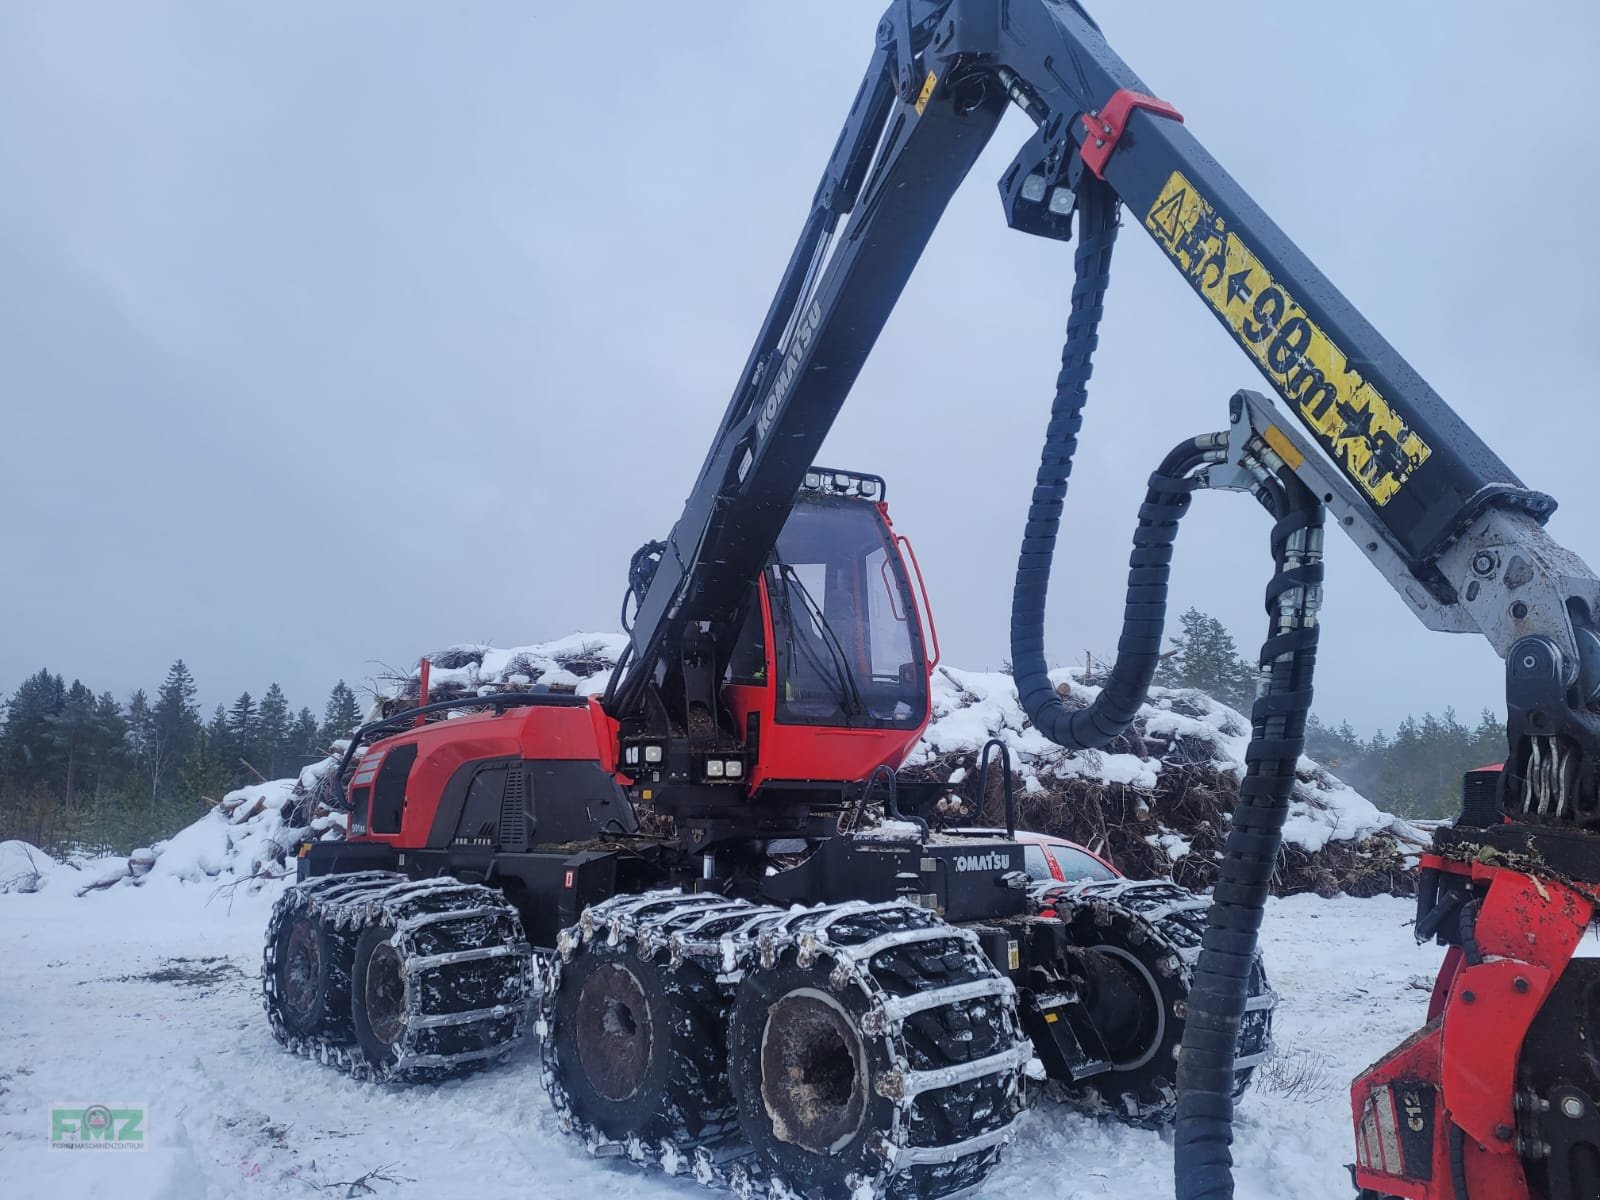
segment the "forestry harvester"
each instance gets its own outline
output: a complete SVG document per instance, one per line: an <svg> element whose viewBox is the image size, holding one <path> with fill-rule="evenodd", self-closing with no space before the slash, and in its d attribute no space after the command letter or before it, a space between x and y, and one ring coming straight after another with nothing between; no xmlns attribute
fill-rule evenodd
<svg viewBox="0 0 1600 1200"><path fill-rule="evenodd" d="M1267 1049L1273 1003L1255 943L1309 712L1328 514L1432 630L1483 633L1507 663L1508 756L1423 860L1417 932L1450 945L1427 1025L1353 1085L1355 1184L1368 1199L1559 1200L1600 1195L1600 1070L1586 1040L1600 1018L1600 959L1568 961L1599 896L1600 582L1543 531L1555 501L1526 487L1411 369L1206 152L1171 104L1154 98L1072 0L895 0L879 25L871 61L755 344L677 524L633 556L623 610L631 642L600 697L533 690L427 704L363 727L332 780L349 811L349 840L309 844L268 928L263 977L271 1028L282 1043L377 1080L423 1080L502 1057L531 1021L541 1036L543 1077L564 1127L591 1145L750 1195L939 1198L983 1180L1026 1103L1043 1091L1136 1123L1175 1120L1177 1193L1186 1200L1230 1195L1232 1105ZM1015 839L943 829L898 768L926 725L937 642L914 554L889 520L882 477L814 466L816 454L950 197L1011 106L1036 127L999 182L1011 227L1077 246L1067 339L1015 581L1011 648L1020 698L1036 728L1063 747L1103 747L1133 721L1160 656L1169 562L1179 522L1198 488L1249 492L1270 515L1273 572L1247 770L1214 896L1202 901L1167 883L1030 884ZM1267 379L1293 421L1262 393L1236 392L1223 429L1182 440L1155 469L1137 518L1119 657L1103 692L1086 709L1066 705L1049 682L1042 636L1046 589L1121 211L1154 242Z"/></svg>

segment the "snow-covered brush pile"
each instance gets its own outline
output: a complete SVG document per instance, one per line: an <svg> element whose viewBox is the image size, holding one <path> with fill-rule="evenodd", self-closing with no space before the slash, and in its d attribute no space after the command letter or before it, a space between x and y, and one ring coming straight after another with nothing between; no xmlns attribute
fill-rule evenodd
<svg viewBox="0 0 1600 1200"><path fill-rule="evenodd" d="M1247 720L1201 693L1157 688L1132 729L1105 751L1072 753L1050 744L1027 722L1009 675L939 667L933 681L934 720L907 764L906 775L949 787L944 807L954 824L1002 823L1001 772L992 770L985 798L977 796L977 754L989 737L1000 737L1010 750L1021 827L1066 836L1099 850L1134 877L1170 876L1193 888L1211 884L1242 774L1249 733ZM334 796L334 757L305 768L297 779L263 783L229 793L212 811L167 841L124 858L57 863L29 847L0 858L0 890L63 886L82 891L165 878L230 882L282 878L292 873L295 847L308 838L343 838L345 821ZM1424 842L1422 832L1379 809L1309 759L1303 758L1275 892L1407 893L1412 886L1408 860ZM509 649L463 644L430 655L429 700L460 699L538 687L589 695L601 693L627 638L615 635L573 635L556 641ZM404 712L420 703L419 668L388 678L367 720ZM1059 672L1058 685L1070 703L1087 704L1099 690ZM466 707L429 717L437 721L473 711Z"/></svg>
<svg viewBox="0 0 1600 1200"><path fill-rule="evenodd" d="M610 671L629 640L623 634L597 635L578 634L551 642L509 649L498 649L481 645L456 645L429 655L430 670L429 703L538 687L558 692L597 694L604 690ZM414 707L420 696L420 666L406 674L391 676L381 681L383 693L371 716L388 715Z"/></svg>
<svg viewBox="0 0 1600 1200"><path fill-rule="evenodd" d="M999 755L992 756L986 796L978 797L978 751L991 736L1001 738L1011 754L1019 826L1076 840L1104 854L1129 875L1142 878L1169 877L1198 890L1212 884L1245 765L1250 723L1240 714L1198 691L1154 688L1131 729L1102 751L1069 752L1048 742L1022 713L1011 676L939 667L933 680L934 719L907 765L906 774L948 784L965 809L968 823L1001 824L1004 810ZM1411 868L1426 839L1422 831L1381 810L1309 758L1302 758L1273 890L1278 894L1409 894L1414 886ZM1086 707L1101 690L1062 670L1052 675L1066 704Z"/></svg>

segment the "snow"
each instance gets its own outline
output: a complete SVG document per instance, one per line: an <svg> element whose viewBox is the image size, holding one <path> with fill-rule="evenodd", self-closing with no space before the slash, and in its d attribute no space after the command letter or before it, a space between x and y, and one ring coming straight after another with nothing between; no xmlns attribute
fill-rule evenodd
<svg viewBox="0 0 1600 1200"><path fill-rule="evenodd" d="M45 876L54 872L60 864L40 849L22 841L11 840L0 843L0 893L13 892L34 892L43 884Z"/></svg>
<svg viewBox="0 0 1600 1200"><path fill-rule="evenodd" d="M6 1054L0 1061L0 1158L6 1163L6 1197L47 1200L64 1195L138 1200L316 1195L313 1185L350 1181L378 1168L402 1182L369 1181L377 1197L454 1200L522 1199L534 1190L547 1200L677 1200L714 1195L690 1183L589 1156L560 1134L538 1078L537 1044L530 1038L504 1066L465 1079L415 1088L369 1086L281 1050L268 1033L256 978L261 933L280 882L256 890L194 885L175 869L130 887L77 896L55 882L74 869L60 863L39 892L0 894L0 1013L6 1014ZM1295 1091L1260 1081L1241 1105L1236 1148L1240 1200L1341 1200L1350 1193L1343 1165L1352 1156L1346 1081L1422 1023L1439 948L1413 944L1408 901L1301 898L1271 901L1263 932L1265 958L1282 998L1275 1031L1283 1077L1308 1076ZM976 1195L1144 1200L1171 1194L1171 1135L1093 1120L1047 1104L1026 1117L1018 1143ZM71 1101L146 1104L151 1147L139 1155L46 1153L49 1104ZM10 843L0 847L0 864L24 853ZM215 844L196 841L192 863Z"/></svg>
<svg viewBox="0 0 1600 1200"><path fill-rule="evenodd" d="M22 842L0 843L0 1005L9 1039L0 1067L0 1153L7 1152L6 1197L218 1198L314 1194L463 1198L525 1197L532 1185L551 1200L586 1200L596 1192L658 1200L708 1195L691 1183L592 1158L560 1134L538 1079L537 1045L531 1037L504 1067L462 1080L416 1088L370 1086L282 1051L268 1033L257 979L262 931L294 845L307 836L341 836L335 815L291 825L295 789L312 790L334 759L287 779L240 789L175 837L124 858L55 860ZM1235 1150L1241 1200L1307 1200L1348 1195L1348 1078L1421 1024L1438 949L1414 946L1408 901L1301 898L1271 901L1262 937L1266 961L1282 1000L1274 1035L1280 1053L1241 1108ZM978 1196L1152 1197L1170 1194L1171 1135L1100 1122L1048 1104L1026 1117L1016 1145ZM912 761L1003 739L1026 786L1087 776L1150 792L1168 767L1162 756L1107 752L1071 755L1047 743L1021 713L1010 676L940 667L933 682L934 719ZM454 647L457 665L431 675L473 693L537 682L597 694L624 638L584 634L519 648ZM1196 693L1156 690L1142 716L1145 732L1240 776L1249 726L1240 715ZM1397 821L1306 759L1286 836L1308 848L1393 827ZM141 1154L49 1154L44 1149L50 1103L144 1103L151 1146ZM1174 859L1189 850L1182 835L1160 829L1149 836ZM1098 689L1071 681L1074 696L1091 698Z"/></svg>

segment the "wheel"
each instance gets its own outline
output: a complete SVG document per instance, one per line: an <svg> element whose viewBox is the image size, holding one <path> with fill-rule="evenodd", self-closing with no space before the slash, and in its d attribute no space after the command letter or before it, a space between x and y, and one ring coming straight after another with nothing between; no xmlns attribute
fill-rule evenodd
<svg viewBox="0 0 1600 1200"><path fill-rule="evenodd" d="M596 940L578 951L560 970L553 995L544 998L549 1025L545 1043L550 1071L547 1084L578 1129L595 1140L626 1144L670 1159L676 1150L721 1135L731 1124L731 1104L725 1072L724 1025L727 1004L712 975L688 960L675 967L663 957L644 956L623 946Z"/></svg>
<svg viewBox="0 0 1600 1200"><path fill-rule="evenodd" d="M893 1072L893 1062L885 1039L869 1037L861 1027L870 1004L855 988L835 994L827 981L829 962L821 971L799 967L791 950L772 968L749 971L735 999L729 1032L730 1078L741 1128L771 1173L805 1196L844 1200L884 1171L885 1164L875 1131L893 1128L897 1106L873 1085Z"/></svg>
<svg viewBox="0 0 1600 1200"><path fill-rule="evenodd" d="M962 932L917 908L884 904L843 916L822 910L811 920L827 922L826 939L809 940L803 923L796 944L774 946L744 973L729 1020L729 1078L741 1128L774 1188L826 1200L884 1196L931 1200L978 1184L992 1168L1021 1102L1020 1073L1031 1052L1018 1038L1012 990ZM859 958L851 949L887 936L881 951ZM940 989L956 989L941 1003Z"/></svg>
<svg viewBox="0 0 1600 1200"><path fill-rule="evenodd" d="M364 928L356 942L350 984L350 1007L356 1042L363 1057L376 1075L385 1075L398 1065L402 1041L408 1026L407 994L401 956L394 944L395 929L390 926L378 924Z"/></svg>
<svg viewBox="0 0 1600 1200"><path fill-rule="evenodd" d="M281 898L273 913L263 971L263 989L271 1028L276 1039L287 1046L312 1039L347 1041L350 1036L349 986L350 948L347 941L304 905L296 895L290 893Z"/></svg>
<svg viewBox="0 0 1600 1200"><path fill-rule="evenodd" d="M497 890L444 877L415 880L393 872L370 871L321 876L295 884L278 899L266 931L262 975L265 1004L275 1037L289 1049L336 1065L363 1079L424 1080L475 1069L503 1057L523 1033L533 981L532 956L516 908Z"/></svg>
<svg viewBox="0 0 1600 1200"><path fill-rule="evenodd" d="M1204 934L1208 902L1172 884L1115 882L1075 886L1053 900L1080 952L1076 963L1087 1011L1106 1047L1113 1068L1079 1086L1060 1089L1061 1097L1081 1107L1143 1125L1165 1124L1176 1115L1176 1065L1194 968ZM1241 1098L1269 1046L1273 996L1259 954L1250 972L1250 1004L1240 1029L1234 1100Z"/></svg>

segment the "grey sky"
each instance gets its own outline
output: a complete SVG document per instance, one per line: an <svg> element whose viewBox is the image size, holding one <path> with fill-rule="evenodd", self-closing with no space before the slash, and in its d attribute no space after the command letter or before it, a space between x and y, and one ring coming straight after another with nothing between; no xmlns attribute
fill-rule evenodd
<svg viewBox="0 0 1600 1200"><path fill-rule="evenodd" d="M628 554L675 519L777 280L870 50L879 5L816 0L800 4L115 4L12 0L0 7L0 385L4 414L0 690L42 665L125 695L185 656L209 705L276 678L294 702L319 708L330 684L454 641L528 642L614 625ZM1533 0L1508 22L1502 5L1383 0L1322 4L1116 0L1093 8L1113 45L1363 311L1527 482L1561 498L1555 536L1600 564L1594 505L1595 210L1600 6ZM993 667L1005 659L1011 572L1053 381L1071 272L1070 249L1006 230L993 183L1029 131L1011 117L954 203L832 434L824 460L886 474L897 526L916 542L949 662ZM1221 424L1228 394L1261 378L1134 227L1122 240L1052 599L1053 658L1114 647L1128 535L1145 474L1176 439ZM1318 709L1367 729L1414 710L1501 703L1498 661L1480 641L1425 633L1353 550L1332 553ZM1260 631L1266 523L1239 498L1203 496L1180 544L1175 598L1218 614L1248 644Z"/></svg>

